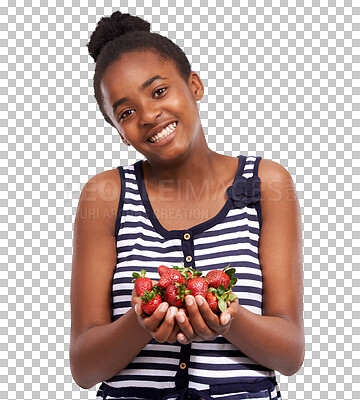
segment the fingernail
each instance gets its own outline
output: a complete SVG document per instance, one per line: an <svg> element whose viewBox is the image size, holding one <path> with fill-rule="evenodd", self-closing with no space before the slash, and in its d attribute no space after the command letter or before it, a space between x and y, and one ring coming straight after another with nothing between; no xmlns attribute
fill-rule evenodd
<svg viewBox="0 0 360 400"><path fill-rule="evenodd" d="M184 317L183 313L179 313L177 319L179 323L184 323L185 321L185 315Z"/></svg>
<svg viewBox="0 0 360 400"><path fill-rule="evenodd" d="M138 314L138 309L139 307L137 303L135 306L135 313Z"/></svg>
<svg viewBox="0 0 360 400"><path fill-rule="evenodd" d="M177 309L175 308L171 308L170 311L171 315L174 316L177 314Z"/></svg>
<svg viewBox="0 0 360 400"><path fill-rule="evenodd" d="M161 304L159 308L160 312L164 312L166 311L168 306L166 305L168 304L164 303L162 304Z"/></svg>
<svg viewBox="0 0 360 400"><path fill-rule="evenodd" d="M226 325L229 321L231 317L230 318L230 314L228 314L224 317L224 321L223 325Z"/></svg>
<svg viewBox="0 0 360 400"><path fill-rule="evenodd" d="M193 304L193 302L192 297L188 296L185 298L185 302L187 306L192 306Z"/></svg>
<svg viewBox="0 0 360 400"><path fill-rule="evenodd" d="M179 341L184 341L185 339L186 338L182 335L179 335L178 338Z"/></svg>
<svg viewBox="0 0 360 400"><path fill-rule="evenodd" d="M203 298L201 296L197 296L196 299L198 305L201 306L203 303Z"/></svg>

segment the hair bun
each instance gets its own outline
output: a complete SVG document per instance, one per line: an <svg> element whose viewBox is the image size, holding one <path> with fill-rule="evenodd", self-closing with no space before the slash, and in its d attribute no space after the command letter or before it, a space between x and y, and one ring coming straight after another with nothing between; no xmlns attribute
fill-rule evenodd
<svg viewBox="0 0 360 400"><path fill-rule="evenodd" d="M97 27L91 35L89 43L87 44L89 53L94 60L96 61L101 51L106 44L116 38L129 32L138 31L150 31L150 23L136 16L131 15L127 13L121 13L120 11L116 11L109 17L102 17L98 23Z"/></svg>

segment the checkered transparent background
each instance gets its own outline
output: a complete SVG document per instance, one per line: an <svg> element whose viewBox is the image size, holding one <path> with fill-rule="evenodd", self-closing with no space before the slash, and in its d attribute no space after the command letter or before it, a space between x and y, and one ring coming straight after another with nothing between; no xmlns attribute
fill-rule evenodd
<svg viewBox="0 0 360 400"><path fill-rule="evenodd" d="M296 184L303 215L306 355L303 366L296 375L288 377L277 374L283 399L360 399L360 383L359 264L359 200L359 153L354 148L359 141L360 81L360 3L351 0L297 1L271 0L255 1L231 1L163 0L143 1L124 1L119 10L143 17L151 23L153 31L166 35L181 47L204 82L206 94L199 104L203 126L211 149L227 155L252 154L281 163L291 174ZM2 0L0 9L1 71L1 147L1 254L1 386L0 397L4 399L95 399L96 389L82 390L72 380L68 356L70 333L70 289L73 223L80 191L89 178L102 171L135 162L144 157L122 143L116 131L104 122L93 97L92 78L94 65L87 53L86 44L100 17L119 9L119 1L101 0L76 1Z"/></svg>

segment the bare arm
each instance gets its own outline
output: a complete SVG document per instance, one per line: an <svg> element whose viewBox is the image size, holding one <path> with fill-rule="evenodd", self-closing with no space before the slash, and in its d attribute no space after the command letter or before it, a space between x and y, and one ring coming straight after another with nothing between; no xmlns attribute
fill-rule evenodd
<svg viewBox="0 0 360 400"><path fill-rule="evenodd" d="M85 186L80 196L74 228L73 255L71 286L71 328L70 351L70 365L73 377L76 383L83 388L90 388L102 381L110 378L118 373L130 363L152 338L151 332L156 330L161 321L160 337L167 341L174 327L174 317L168 310L168 304L162 311L158 310L141 326L133 308L120 318L112 323L112 303L111 292L112 280L117 258L115 235L115 220L120 194L120 182L118 170L112 170L100 174L90 180Z"/></svg>
<svg viewBox="0 0 360 400"><path fill-rule="evenodd" d="M305 347L303 319L303 281L301 220L300 209L293 182L287 171L278 164L267 160L261 160L259 168L259 175L261 179L262 197L261 201L263 220L260 237L259 248L259 255L263 278L263 315L257 315L239 306L230 328L225 337L248 356L264 366L278 371L287 376L295 374L300 368L303 362Z"/></svg>

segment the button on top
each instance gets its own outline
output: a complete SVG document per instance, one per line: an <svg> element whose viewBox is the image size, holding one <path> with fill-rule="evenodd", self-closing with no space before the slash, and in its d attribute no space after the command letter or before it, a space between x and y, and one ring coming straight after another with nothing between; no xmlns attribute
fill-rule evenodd
<svg viewBox="0 0 360 400"><path fill-rule="evenodd" d="M190 234L189 233L185 233L184 235L184 239L187 240L191 239L190 238Z"/></svg>
<svg viewBox="0 0 360 400"><path fill-rule="evenodd" d="M191 257L190 255L186 257L186 261L189 262L193 261L192 260L192 255Z"/></svg>
<svg viewBox="0 0 360 400"><path fill-rule="evenodd" d="M180 368L183 369L187 368L186 367L186 362L185 364L184 362L180 364Z"/></svg>

